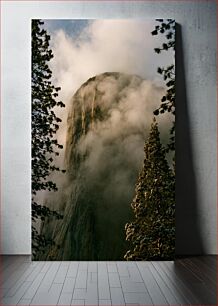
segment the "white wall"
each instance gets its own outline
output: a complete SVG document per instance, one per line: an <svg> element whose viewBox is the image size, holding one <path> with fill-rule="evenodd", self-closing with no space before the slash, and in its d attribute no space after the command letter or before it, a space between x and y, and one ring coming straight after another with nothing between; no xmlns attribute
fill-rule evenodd
<svg viewBox="0 0 218 306"><path fill-rule="evenodd" d="M30 18L37 18L172 18L181 25L182 45L180 38L179 50L180 58L177 59L178 71L177 77L180 97L178 100L180 105L177 109L177 113L179 144L177 154L178 177L177 192L177 253L188 254L202 252L213 254L217 253L217 231L216 227L217 215L216 192L217 188L216 175L216 139L216 84L216 1L89 1L30 1L2 1L2 40L1 44L2 54L1 74L2 78L1 103L2 160L1 239L1 254L31 254L31 213L30 202L31 198L30 185L31 178L30 163L30 106ZM184 56L184 68L180 65ZM179 81L184 69L184 78ZM192 142L186 144L182 139ZM203 242L203 247L198 246Z"/></svg>

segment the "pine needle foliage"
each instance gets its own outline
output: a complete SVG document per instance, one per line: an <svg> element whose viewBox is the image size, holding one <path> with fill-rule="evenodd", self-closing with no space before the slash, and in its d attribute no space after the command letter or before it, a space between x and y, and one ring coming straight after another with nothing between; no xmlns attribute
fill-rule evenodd
<svg viewBox="0 0 218 306"><path fill-rule="evenodd" d="M138 178L135 191L135 197L131 205L133 210L134 218L133 222L127 223L125 227L126 235L126 240L130 241L131 248L124 257L127 260L171 260L174 258L175 248L175 176L173 170L170 168L166 159L166 152L161 144L159 134L158 125L155 119L153 121L148 139L144 147L145 156L143 168Z"/></svg>
<svg viewBox="0 0 218 306"><path fill-rule="evenodd" d="M160 107L154 111L154 115L158 116L159 114L163 114L167 112L172 113L175 117L175 100L176 88L175 69L175 65L174 63L166 67L158 67L157 72L162 76L167 88L165 95L162 97ZM157 19L158 25L156 25L154 30L151 33L153 36L160 35L165 37L165 42L159 47L154 49L155 53L159 54L163 52L170 51L172 52L175 58L175 31L176 29L175 20L167 19L165 20L161 19ZM170 130L170 140L166 148L167 152L171 151L175 151L175 119Z"/></svg>
<svg viewBox="0 0 218 306"><path fill-rule="evenodd" d="M32 20L32 73L31 78L32 100L32 251L33 257L47 245L53 243L51 240L47 240L44 236L40 234L36 224L38 219L44 220L47 217L63 218L60 214L37 202L37 192L45 190L50 191L57 191L58 189L55 182L50 179L50 176L53 171L59 171L66 172L55 165L55 160L54 156L59 156L59 149L63 148L55 137L61 119L56 116L54 110L55 107L64 107L65 105L60 101L56 101L60 87L56 87L51 83L52 73L48 64L53 57L52 51L49 47L50 36L47 33L42 27L44 23L40 20Z"/></svg>

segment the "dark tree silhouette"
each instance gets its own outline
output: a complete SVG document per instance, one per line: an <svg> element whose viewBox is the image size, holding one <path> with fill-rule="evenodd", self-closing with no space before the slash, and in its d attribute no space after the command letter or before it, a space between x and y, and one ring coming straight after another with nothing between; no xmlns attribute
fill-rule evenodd
<svg viewBox="0 0 218 306"><path fill-rule="evenodd" d="M151 126L150 134L144 148L145 156L143 168L139 176L135 191L135 197L131 205L134 214L134 218L133 222L126 224L125 228L126 232L126 240L130 241L132 248L128 251L124 257L127 260L165 260L174 258L175 248L175 179L173 171L169 166L166 159L166 152L160 142L158 127L155 118Z"/></svg>
<svg viewBox="0 0 218 306"><path fill-rule="evenodd" d="M175 115L175 63L167 67L158 67L157 72L162 75L167 87L166 94L162 98L160 107L154 111L154 115L158 115L167 112L169 112ZM174 52L175 50L175 21L170 19L162 20L164 19L156 19L159 23L151 33L153 35L159 35L157 34L165 35L166 40L161 47L153 49L158 54L164 51L164 52L170 50ZM175 119L169 134L171 134L170 141L167 147L168 153L170 150L175 151Z"/></svg>
<svg viewBox="0 0 218 306"><path fill-rule="evenodd" d="M42 251L44 246L53 242L50 240L46 240L45 236L40 234L37 228L37 220L39 219L43 220L47 217L51 216L59 218L63 217L60 214L37 202L36 198L37 192L44 190L53 191L57 191L57 186L49 177L53 171L64 171L55 166L54 161L54 157L59 155L59 149L63 149L63 146L59 144L55 136L59 126L61 119L56 116L54 111L54 107L64 107L65 105L60 101L56 101L60 87L53 86L51 81L52 73L48 65L49 62L53 57L52 51L49 47L50 36L47 34L46 30L42 29L43 22L39 20L32 20L32 82L31 86L32 90L32 253L34 257L40 249Z"/></svg>

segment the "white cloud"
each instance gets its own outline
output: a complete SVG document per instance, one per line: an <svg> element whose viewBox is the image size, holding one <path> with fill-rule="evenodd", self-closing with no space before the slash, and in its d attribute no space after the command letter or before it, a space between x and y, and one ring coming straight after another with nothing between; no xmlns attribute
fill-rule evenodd
<svg viewBox="0 0 218 306"><path fill-rule="evenodd" d="M131 201L138 172L143 162L144 154L143 150L144 142L149 130L154 110L159 106L160 100L164 93L164 88L160 84L156 70L159 65L166 65L167 60L172 64L172 58L167 52L165 57L155 54L153 48L160 45L160 40L152 37L150 33L154 26L153 22L122 20L96 20L88 25L76 39L68 35L62 30L55 33L52 40L52 47L54 54L54 58L51 64L55 85L61 86L60 98L67 105L66 109L56 111L63 120L58 137L61 143L65 144L67 116L69 112L68 136L65 155L65 164L67 171L67 175L54 174L52 178L60 187L58 192L43 197L47 198L46 204L55 209L64 210L64 219L48 226L48 231L52 231L58 245L62 245L62 250L67 250L75 238L80 243L85 243L83 237L93 237L94 233L86 232L89 227L81 228L80 220L74 220L74 227L77 233L67 233L70 228L75 207L81 205L78 211L83 215L87 193L89 202L94 206L94 220L97 224L96 228L95 239L101 245L101 236L104 232L103 252L108 255L111 251L119 253L119 246L123 244L123 236L124 225L128 221ZM168 131L171 118L167 115L158 117L163 139ZM91 115L94 120L90 121L90 110L100 108L104 115L104 120L99 120L100 116ZM87 121L89 129L77 138L76 126L84 130L85 130ZM80 86L90 78L97 75L99 76L82 87L72 99L73 96ZM122 72L118 74L109 74L99 75L105 72ZM84 224L89 224L89 218L93 218L93 214L88 216ZM75 162L77 154L81 157L81 162ZM80 230L83 236L80 241ZM112 235L113 241L109 242Z"/></svg>
<svg viewBox="0 0 218 306"><path fill-rule="evenodd" d="M68 35L62 30L54 32L52 36L52 49L54 54L54 58L51 63L51 67L53 72L54 83L62 88L59 97L66 105L65 109L57 110L57 114L66 122L69 102L75 92L88 78L107 71L116 71L125 73L138 75L145 79L149 79L157 83L161 80L156 71L158 66L162 66L168 63L172 63L172 56L169 52L159 55L155 54L154 48L161 44L161 37L151 36L151 32L154 28L155 22L147 20L95 20L87 25L76 38ZM59 134L64 141L65 137L64 132L64 126L62 123Z"/></svg>

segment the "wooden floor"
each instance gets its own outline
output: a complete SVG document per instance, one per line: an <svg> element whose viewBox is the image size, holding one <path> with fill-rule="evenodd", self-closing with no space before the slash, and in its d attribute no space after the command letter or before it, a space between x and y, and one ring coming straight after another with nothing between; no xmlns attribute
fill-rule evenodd
<svg viewBox="0 0 218 306"><path fill-rule="evenodd" d="M57 262L31 262L30 256L3 256L1 259L1 300L0 305L217 305L216 297L217 289L217 275L216 271L217 261L216 256L192 257L180 259L173 262Z"/></svg>

